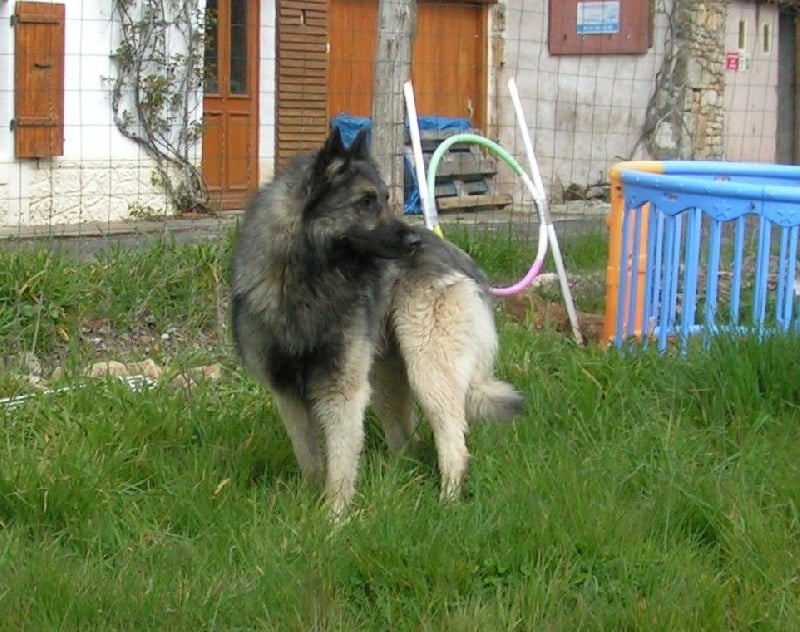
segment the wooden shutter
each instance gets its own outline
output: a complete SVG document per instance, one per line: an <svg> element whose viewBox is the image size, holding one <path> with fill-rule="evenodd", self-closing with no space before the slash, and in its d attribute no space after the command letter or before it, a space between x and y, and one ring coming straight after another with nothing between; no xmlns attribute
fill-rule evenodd
<svg viewBox="0 0 800 632"><path fill-rule="evenodd" d="M15 155L20 158L58 156L63 154L64 132L64 53L65 31L65 4L20 1L15 4L14 22L15 52L15 112L13 126L15 141Z"/></svg>
<svg viewBox="0 0 800 632"><path fill-rule="evenodd" d="M316 149L323 142L328 130L327 111L327 0L277 0L277 65L276 166L280 167L295 153Z"/></svg>

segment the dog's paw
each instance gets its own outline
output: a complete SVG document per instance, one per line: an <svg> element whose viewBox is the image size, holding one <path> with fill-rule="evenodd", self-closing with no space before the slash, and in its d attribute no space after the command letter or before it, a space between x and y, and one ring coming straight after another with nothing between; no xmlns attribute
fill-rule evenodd
<svg viewBox="0 0 800 632"><path fill-rule="evenodd" d="M462 484L453 480L443 480L439 498L440 502L445 503L454 503L460 499L462 491Z"/></svg>

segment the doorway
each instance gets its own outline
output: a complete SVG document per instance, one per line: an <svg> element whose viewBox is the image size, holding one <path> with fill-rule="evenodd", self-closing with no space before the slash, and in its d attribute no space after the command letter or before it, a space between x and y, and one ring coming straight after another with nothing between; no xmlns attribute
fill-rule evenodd
<svg viewBox="0 0 800 632"><path fill-rule="evenodd" d="M226 210L243 208L248 196L258 187L258 48L259 2L252 0L206 0L207 36L206 40L204 74L202 151L201 170L209 191L209 202L212 209Z"/></svg>
<svg viewBox="0 0 800 632"><path fill-rule="evenodd" d="M487 105L488 8L485 4L460 2L422 2L417 3L417 27L412 64L412 77L419 114L469 118L473 127L486 131ZM331 0L329 8L329 38L330 46L327 113L329 117L342 112L369 117L372 107L372 90L374 73L378 3L373 0Z"/></svg>

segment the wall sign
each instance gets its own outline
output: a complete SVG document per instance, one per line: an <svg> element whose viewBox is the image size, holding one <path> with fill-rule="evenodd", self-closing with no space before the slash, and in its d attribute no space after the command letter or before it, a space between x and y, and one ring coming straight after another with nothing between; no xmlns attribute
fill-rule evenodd
<svg viewBox="0 0 800 632"><path fill-rule="evenodd" d="M650 48L654 24L652 7L657 0L594 0L548 0L548 50L551 55L597 55L646 54Z"/></svg>
<svg viewBox="0 0 800 632"><path fill-rule="evenodd" d="M726 70L735 71L739 69L739 62L740 58L738 52L726 52L725 66Z"/></svg>
<svg viewBox="0 0 800 632"><path fill-rule="evenodd" d="M577 2L577 11L576 32L581 35L598 34L615 34L620 32L620 1L596 1L594 2Z"/></svg>

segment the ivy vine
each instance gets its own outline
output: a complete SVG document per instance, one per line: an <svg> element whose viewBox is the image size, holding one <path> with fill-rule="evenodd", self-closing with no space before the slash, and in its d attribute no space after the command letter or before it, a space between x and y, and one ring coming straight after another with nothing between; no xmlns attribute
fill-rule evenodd
<svg viewBox="0 0 800 632"><path fill-rule="evenodd" d="M127 138L139 145L154 161L153 185L162 187L169 202L176 211L209 211L208 191L196 160L197 144L202 133L202 105L203 57L207 26L205 14L198 0L112 0L113 18L119 29L119 44L111 56L118 73L112 80L111 103L116 128Z"/></svg>

